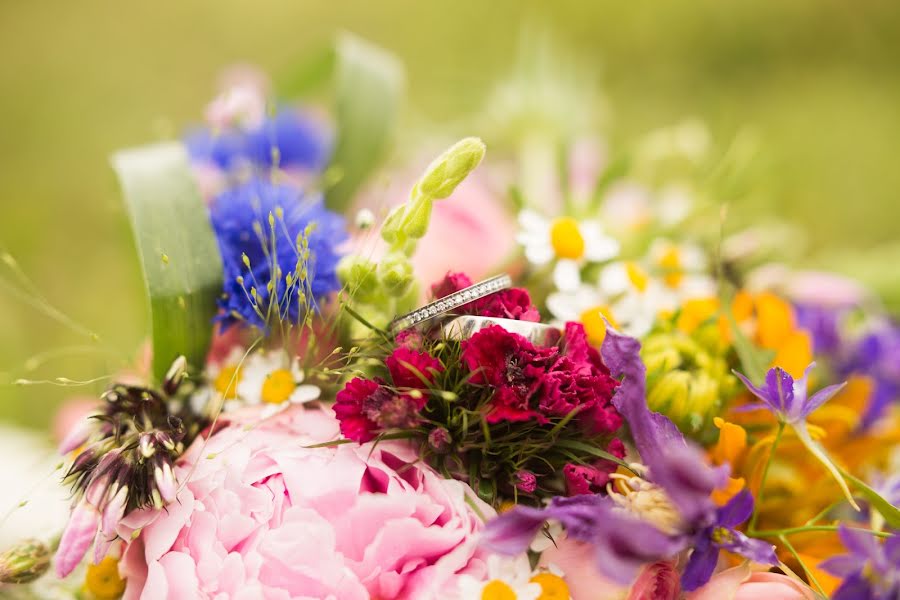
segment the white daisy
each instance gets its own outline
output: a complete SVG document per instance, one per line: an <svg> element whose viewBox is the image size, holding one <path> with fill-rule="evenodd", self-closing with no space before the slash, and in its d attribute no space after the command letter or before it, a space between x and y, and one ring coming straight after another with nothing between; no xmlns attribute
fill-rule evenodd
<svg viewBox="0 0 900 600"><path fill-rule="evenodd" d="M555 260L553 275L555 286L562 291L576 289L581 282L580 270L585 263L599 263L612 259L618 254L620 246L618 241L605 234L599 222L591 220L579 221L572 217L565 216L550 220L534 211L525 209L519 215L520 231L516 239L524 248L526 257L533 265L545 265Z"/></svg>
<svg viewBox="0 0 900 600"><path fill-rule="evenodd" d="M317 386L303 383L304 374L296 357L290 358L282 351L259 351L251 353L241 362L246 351L235 349L220 366L210 370L209 376L213 388L226 410L232 410L243 405L266 404L262 417L266 418L293 404L302 404L320 398L321 391Z"/></svg>
<svg viewBox="0 0 900 600"><path fill-rule="evenodd" d="M571 290L561 290L550 295L547 300L547 307L558 321L579 321L583 323L590 341L595 344L601 343L606 331L605 319L617 329L631 336L640 337L649 333L660 314L673 313L686 299L712 297L715 293L715 283L705 271L707 263L705 255L699 247L675 243L661 239L652 244L646 260L640 263L635 261L619 261L603 267L596 286L583 284Z"/></svg>
<svg viewBox="0 0 900 600"><path fill-rule="evenodd" d="M527 556L523 554L515 558L509 558L492 555L487 558L488 578L482 581L470 576L461 577L459 583L459 598L463 600L536 600L542 595L542 585L537 582L531 582L532 572Z"/></svg>

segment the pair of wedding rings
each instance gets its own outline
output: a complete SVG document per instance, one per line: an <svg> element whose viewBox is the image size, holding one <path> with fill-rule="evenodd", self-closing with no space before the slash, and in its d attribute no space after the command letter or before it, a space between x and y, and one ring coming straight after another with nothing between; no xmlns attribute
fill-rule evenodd
<svg viewBox="0 0 900 600"><path fill-rule="evenodd" d="M511 319L468 315L456 315L455 311L465 305L512 287L512 281L509 275L503 274L482 281L434 301L406 314L397 317L388 325L393 334L425 324L430 327L437 321L440 325L444 336L450 339L460 340L467 339L482 329L492 326L498 325L509 331L521 335L536 345L547 346L557 344L562 334L557 327L545 324Z"/></svg>

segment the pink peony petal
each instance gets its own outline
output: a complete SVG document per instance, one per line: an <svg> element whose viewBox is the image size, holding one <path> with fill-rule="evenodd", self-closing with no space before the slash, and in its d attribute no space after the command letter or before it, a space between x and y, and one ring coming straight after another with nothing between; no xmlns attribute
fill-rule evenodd
<svg viewBox="0 0 900 600"><path fill-rule="evenodd" d="M55 566L57 575L61 578L66 577L78 565L90 546L97 532L100 517L95 507L89 504L86 500L82 499L72 513L61 538L55 557Z"/></svg>

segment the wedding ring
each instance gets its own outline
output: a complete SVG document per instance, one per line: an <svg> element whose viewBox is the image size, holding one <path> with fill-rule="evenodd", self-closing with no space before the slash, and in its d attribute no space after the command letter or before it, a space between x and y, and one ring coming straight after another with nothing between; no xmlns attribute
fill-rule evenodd
<svg viewBox="0 0 900 600"><path fill-rule="evenodd" d="M474 301L511 287L513 282L508 274L495 276L448 295L411 312L396 318L389 324L389 329L394 333L402 331L445 314Z"/></svg>
<svg viewBox="0 0 900 600"><path fill-rule="evenodd" d="M442 328L445 338L456 340L463 340L471 338L474 334L483 329L492 326L497 325L513 333L521 335L537 346L553 346L559 342L562 334L559 328L541 323L501 318L464 315L455 318L445 323Z"/></svg>

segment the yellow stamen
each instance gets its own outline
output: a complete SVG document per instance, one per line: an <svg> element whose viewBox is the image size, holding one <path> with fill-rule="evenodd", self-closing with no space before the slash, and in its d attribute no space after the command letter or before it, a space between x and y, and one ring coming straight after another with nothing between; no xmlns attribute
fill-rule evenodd
<svg viewBox="0 0 900 600"><path fill-rule="evenodd" d="M289 399L289 398L296 388L296 383L292 374L287 369L279 369L268 374L262 388L262 400L268 403L279 404Z"/></svg>
<svg viewBox="0 0 900 600"><path fill-rule="evenodd" d="M495 579L486 584L482 591L481 600L516 600L516 595L512 588L503 581Z"/></svg>
<svg viewBox="0 0 900 600"><path fill-rule="evenodd" d="M497 510L500 515L516 507L518 505L514 502L509 500L503 500Z"/></svg>
<svg viewBox="0 0 900 600"><path fill-rule="evenodd" d="M671 288L677 288L683 280L684 276L680 254L677 246L671 246L660 256L658 263L664 274L663 277L665 284Z"/></svg>
<svg viewBox="0 0 900 600"><path fill-rule="evenodd" d="M649 283L649 278L645 271L633 261L627 261L625 265L627 275L633 286L640 292L646 291Z"/></svg>
<svg viewBox="0 0 900 600"><path fill-rule="evenodd" d="M125 588L125 581L120 577L118 569L118 560L108 555L98 565L88 564L84 588L95 600L114 600L121 597Z"/></svg>
<svg viewBox="0 0 900 600"><path fill-rule="evenodd" d="M536 583L540 585L542 591L537 600L569 600L571 594L568 586L562 578L550 572L541 572L530 579L530 583Z"/></svg>
<svg viewBox="0 0 900 600"><path fill-rule="evenodd" d="M230 365L221 369L214 382L215 389L227 399L234 399L237 395L237 386L241 379L242 373L240 368L236 365Z"/></svg>
<svg viewBox="0 0 900 600"><path fill-rule="evenodd" d="M615 328L619 327L617 323L611 314L609 307L604 305L598 305L582 312L580 316L580 321L584 326L586 334L590 343L595 346L600 346L605 338L607 328L604 318Z"/></svg>
<svg viewBox="0 0 900 600"><path fill-rule="evenodd" d="M550 230L551 244L557 257L568 259L579 259L583 257L585 248L585 242L579 228L578 223L573 217L560 217L553 222Z"/></svg>

